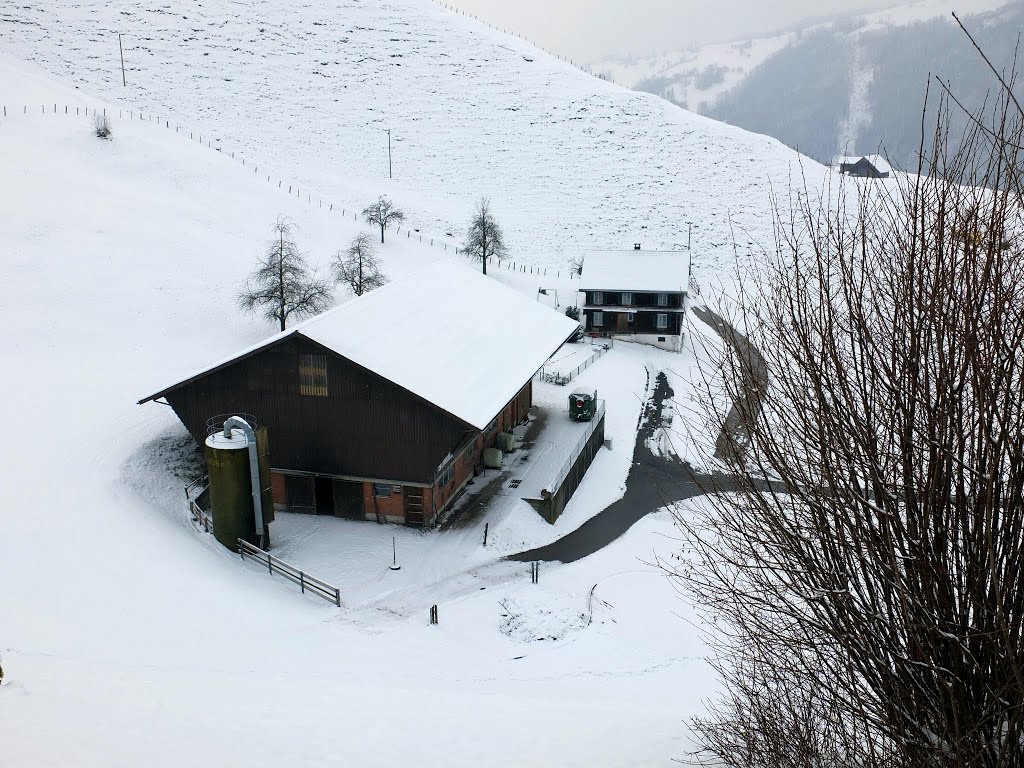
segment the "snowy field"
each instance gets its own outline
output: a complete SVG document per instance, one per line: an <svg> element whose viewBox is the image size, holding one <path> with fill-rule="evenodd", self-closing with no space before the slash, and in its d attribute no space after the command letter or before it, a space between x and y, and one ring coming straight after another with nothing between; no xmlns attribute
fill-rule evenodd
<svg viewBox="0 0 1024 768"><path fill-rule="evenodd" d="M156 5L135 0L26 0L0 8L0 50L39 66L85 91L187 128L273 177L352 211L381 193L391 194L410 216L408 224L432 237L458 242L473 204L483 194L491 198L516 260L564 268L568 259L594 248L629 248L636 241L651 249L684 246L693 223L694 270L700 280L710 279L732 261L734 240L741 251L770 241L769 190L783 191L803 172L816 188L827 171L777 142L687 113L652 95L632 92L584 73L527 44L425 0L345 0L299 5L272 0ZM22 98L0 81L0 102L18 113L27 103L36 110L46 101ZM117 32L123 33L127 87L122 86ZM388 179L388 128L392 133L394 179Z"/></svg>
<svg viewBox="0 0 1024 768"><path fill-rule="evenodd" d="M271 334L274 328L239 314L233 299L279 212L296 219L299 244L320 268L361 229L358 224L268 185L236 160L147 122L118 121L112 142L96 139L84 115L20 115L0 121L0 208L6 241L0 348L0 389L10 441L3 455L3 555L0 559L0 651L6 676L0 690L0 735L4 767L182 765L492 765L667 766L687 749L686 717L698 712L713 686L691 611L652 562L678 551L677 531L666 511L650 516L605 550L570 566L542 565L541 584L531 585L527 567L498 561L499 554L556 539L621 495L649 370L692 365L692 357L621 344L579 377L608 401L608 429L616 448L600 452L589 477L555 527L521 505L496 522L486 552L474 529L443 536L374 525L340 526L328 538L308 529L310 548L291 551L314 565L331 543L351 558L345 596L355 607L340 611L239 560L188 523L181 487L195 472L184 431L168 408L134 402L169 380ZM0 60L0 85L13 99L118 108L8 60ZM445 254L401 236L381 247L385 272L397 277ZM533 297L541 286L573 292L569 278L496 271L495 278ZM385 582L392 534L398 538L405 582ZM538 387L538 400L560 407L565 389ZM441 626L426 623L431 604L439 604Z"/></svg>

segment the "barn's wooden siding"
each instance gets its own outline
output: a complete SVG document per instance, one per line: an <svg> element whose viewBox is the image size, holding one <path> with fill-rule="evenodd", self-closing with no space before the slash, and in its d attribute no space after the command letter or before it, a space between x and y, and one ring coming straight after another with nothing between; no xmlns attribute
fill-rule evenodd
<svg viewBox="0 0 1024 768"><path fill-rule="evenodd" d="M163 394L183 423L201 445L207 435L207 420L220 414L249 413L268 429L272 465L278 469L320 474L432 484L439 464L474 430L458 419L387 380L339 356L297 333L246 357ZM327 396L300 395L299 358L301 354L324 355L327 361Z"/></svg>

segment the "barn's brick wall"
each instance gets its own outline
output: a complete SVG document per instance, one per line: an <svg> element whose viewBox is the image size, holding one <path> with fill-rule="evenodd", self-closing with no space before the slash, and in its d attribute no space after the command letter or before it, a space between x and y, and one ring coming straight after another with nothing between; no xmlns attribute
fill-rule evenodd
<svg viewBox="0 0 1024 768"><path fill-rule="evenodd" d="M428 488L410 488L414 491L423 493L424 522L429 525L434 523L439 515L455 498L473 476L474 468L481 460L484 449L493 446L499 432L510 430L527 418L532 402L532 381L527 383L498 416L492 429L480 432L452 459L454 471L452 479L442 487L439 482ZM367 520L377 520L379 514L390 523L406 523L405 496L407 489L403 486L391 486L391 494L387 496L376 496L373 482L362 482L362 492L364 515ZM287 509L286 475L279 473L270 473L275 509Z"/></svg>
<svg viewBox="0 0 1024 768"><path fill-rule="evenodd" d="M498 416L493 429L478 433L472 442L463 448L453 460L454 466L454 477L443 487L438 483L424 492L424 508L431 511L428 517L428 524L433 523L436 518L459 493L473 476L474 467L480 462L484 449L493 446L499 432L509 431L527 418L529 411L532 406L532 379L520 391Z"/></svg>
<svg viewBox="0 0 1024 768"><path fill-rule="evenodd" d="M401 486L397 486L399 490L395 491L395 486L391 486L391 494L387 496L376 496L373 482L363 482L363 497L366 520L377 520L378 514L383 515L388 522L401 523L405 521L404 502L404 490Z"/></svg>

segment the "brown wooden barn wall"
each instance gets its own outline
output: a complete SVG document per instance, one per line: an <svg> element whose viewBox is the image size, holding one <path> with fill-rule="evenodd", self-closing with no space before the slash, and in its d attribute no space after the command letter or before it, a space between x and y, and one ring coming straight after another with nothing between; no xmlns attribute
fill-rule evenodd
<svg viewBox="0 0 1024 768"><path fill-rule="evenodd" d="M202 444L207 435L207 419L222 414L251 414L268 429L272 466L282 470L432 484L439 464L472 430L458 419L396 385L296 334L166 394L166 398L194 438ZM299 394L299 354L327 355L328 397Z"/></svg>

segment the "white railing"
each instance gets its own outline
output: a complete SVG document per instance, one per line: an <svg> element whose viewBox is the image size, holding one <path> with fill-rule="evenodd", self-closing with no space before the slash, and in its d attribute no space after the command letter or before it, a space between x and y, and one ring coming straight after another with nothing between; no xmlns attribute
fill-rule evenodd
<svg viewBox="0 0 1024 768"><path fill-rule="evenodd" d="M607 353L613 344L604 342L588 359L571 371L567 373L563 373L559 371L548 372L542 368L538 375L539 380L562 386L569 383Z"/></svg>
<svg viewBox="0 0 1024 768"><path fill-rule="evenodd" d="M597 412L588 424L586 431L577 443L566 462L548 489L552 496L557 494L571 469L583 451L587 443L603 420L605 416L605 400L599 400Z"/></svg>
<svg viewBox="0 0 1024 768"><path fill-rule="evenodd" d="M240 538L238 544L240 554L243 560L247 557L267 567L268 573L280 575L298 585L303 593L309 591L339 607L341 606L340 589L313 577Z"/></svg>

